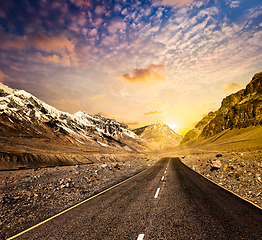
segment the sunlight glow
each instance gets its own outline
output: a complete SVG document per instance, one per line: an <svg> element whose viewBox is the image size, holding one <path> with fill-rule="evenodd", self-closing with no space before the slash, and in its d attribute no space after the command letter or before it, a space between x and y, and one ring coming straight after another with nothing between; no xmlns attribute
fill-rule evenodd
<svg viewBox="0 0 262 240"><path fill-rule="evenodd" d="M175 123L167 123L168 126L173 130L177 130L178 125Z"/></svg>

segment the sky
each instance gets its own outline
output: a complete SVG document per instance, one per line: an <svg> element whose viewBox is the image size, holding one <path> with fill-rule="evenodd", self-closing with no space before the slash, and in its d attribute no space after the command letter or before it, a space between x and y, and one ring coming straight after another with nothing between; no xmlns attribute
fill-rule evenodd
<svg viewBox="0 0 262 240"><path fill-rule="evenodd" d="M128 124L132 129L153 123L160 120L168 124L180 134L184 134L189 130L210 111L218 110L224 97L245 87L255 73L262 71L262 0L153 0L143 1L113 0L109 1L101 0L52 0L30 1L5 0L0 2L0 82L16 89L22 89L62 111L72 113L83 111L89 114L99 114Z"/></svg>

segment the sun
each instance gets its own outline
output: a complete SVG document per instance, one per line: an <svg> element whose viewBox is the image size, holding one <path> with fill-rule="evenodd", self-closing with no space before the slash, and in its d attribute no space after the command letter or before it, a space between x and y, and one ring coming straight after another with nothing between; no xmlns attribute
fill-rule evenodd
<svg viewBox="0 0 262 240"><path fill-rule="evenodd" d="M176 123L167 123L167 124L172 130L176 130L178 126Z"/></svg>

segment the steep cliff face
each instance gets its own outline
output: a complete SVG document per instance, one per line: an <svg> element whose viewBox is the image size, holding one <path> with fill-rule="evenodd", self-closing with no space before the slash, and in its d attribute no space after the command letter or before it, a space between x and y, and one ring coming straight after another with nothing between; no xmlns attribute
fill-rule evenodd
<svg viewBox="0 0 262 240"><path fill-rule="evenodd" d="M246 89L243 89L234 94L232 94L224 99L222 102L221 108L217 111L216 117L210 121L210 122L203 130L199 136L205 138L210 137L216 134L221 132L226 129L241 128L245 128L254 125L262 125L262 72L255 74L250 83L246 87Z"/></svg>
<svg viewBox="0 0 262 240"><path fill-rule="evenodd" d="M262 72L255 74L250 83L246 87L246 88L239 91L224 98L219 109L213 113L209 113L207 117L203 118L196 126L196 127L187 133L182 141L184 143L192 139L199 137L204 138L208 138L217 134L227 129L240 128L244 128L252 126L262 125Z"/></svg>
<svg viewBox="0 0 262 240"><path fill-rule="evenodd" d="M182 136L178 134L174 131L166 124L160 121L156 122L156 123L133 130L136 134L140 136L141 140L143 140L144 144L150 148L154 150L158 150L171 148L176 146L179 145L182 139Z"/></svg>

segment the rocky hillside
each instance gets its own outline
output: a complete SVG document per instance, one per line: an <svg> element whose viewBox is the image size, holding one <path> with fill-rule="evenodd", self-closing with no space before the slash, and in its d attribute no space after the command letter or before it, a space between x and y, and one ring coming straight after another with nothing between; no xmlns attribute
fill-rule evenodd
<svg viewBox="0 0 262 240"><path fill-rule="evenodd" d="M197 124L193 129L186 133L186 134L182 140L181 143L184 143L190 140L194 139L198 137L209 122L216 116L216 112L211 112L213 111L209 112L207 116L203 117L203 119L197 123Z"/></svg>
<svg viewBox="0 0 262 240"><path fill-rule="evenodd" d="M187 133L182 141L184 143L197 137L206 139L220 133L225 130L244 128L251 126L262 126L262 72L255 74L250 83L243 89L235 93L230 95L223 99L221 106L216 112L211 112L198 123L195 128Z"/></svg>
<svg viewBox="0 0 262 240"><path fill-rule="evenodd" d="M4 157L7 162L6 156L13 161L17 161L17 156L13 158L13 150L3 151L7 146L8 148L18 142L18 146L12 146L19 152L19 146L23 146L21 153L28 153L28 148L27 141L31 140L31 144L41 143L50 144L46 151L50 151L53 145L61 143L68 148L71 146L76 146L81 148L85 148L89 147L99 149L103 149L137 151L146 149L141 142L138 136L125 124L117 122L116 120L97 115L92 116L84 112L79 112L72 114L60 111L38 99L34 96L23 90L14 90L2 84L0 86L0 161ZM43 150L43 146L39 146L39 151ZM9 142L8 146L4 143Z"/></svg>
<svg viewBox="0 0 262 240"><path fill-rule="evenodd" d="M163 123L160 121L156 122L156 123L136 129L133 130L133 132L140 136L140 137L148 147L154 150L158 150L172 148L180 144L181 141L183 137L171 129L168 125Z"/></svg>

